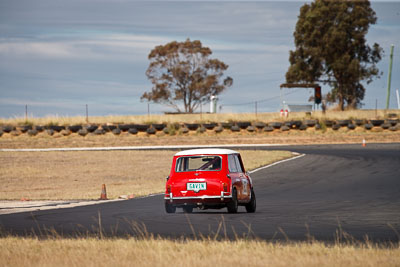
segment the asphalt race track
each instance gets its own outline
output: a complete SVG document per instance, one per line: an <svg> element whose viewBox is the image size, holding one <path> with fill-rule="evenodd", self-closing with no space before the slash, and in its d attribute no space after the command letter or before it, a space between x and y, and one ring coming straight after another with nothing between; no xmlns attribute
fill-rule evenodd
<svg viewBox="0 0 400 267"><path fill-rule="evenodd" d="M362 241L366 238L378 242L399 242L400 224L400 144L368 144L366 148L359 145L319 145L261 148L270 150L283 149L306 154L305 156L252 173L257 199L257 213L247 214L244 207L239 207L239 214L228 214L226 210L196 210L191 214L184 214L179 208L175 214L165 214L162 195L103 204L64 209L58 209L25 213L19 213L0 216L0 224L3 232L19 235L26 235L33 232L39 235L52 228L60 234L67 236L78 234L99 233L99 223L105 236L126 236L150 234L174 238L183 236L191 238L203 236L216 235L221 238L226 236L230 238L250 236L268 240L307 240L311 237L321 241L349 240L354 239Z"/></svg>

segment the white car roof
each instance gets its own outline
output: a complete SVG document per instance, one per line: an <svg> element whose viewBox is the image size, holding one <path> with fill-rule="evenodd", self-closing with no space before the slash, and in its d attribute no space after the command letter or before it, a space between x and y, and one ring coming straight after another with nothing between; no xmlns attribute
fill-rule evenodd
<svg viewBox="0 0 400 267"><path fill-rule="evenodd" d="M181 151L175 154L175 156L180 156L197 155L201 155L220 154L238 154L239 152L233 150L227 149L211 148L208 148L204 149L194 149Z"/></svg>

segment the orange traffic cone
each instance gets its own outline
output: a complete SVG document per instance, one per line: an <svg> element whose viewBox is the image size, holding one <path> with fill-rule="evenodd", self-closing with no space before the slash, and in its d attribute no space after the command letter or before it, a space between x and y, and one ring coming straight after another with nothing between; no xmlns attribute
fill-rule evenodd
<svg viewBox="0 0 400 267"><path fill-rule="evenodd" d="M101 194L99 200L105 200L109 199L107 197L106 188L105 184L102 184L102 189Z"/></svg>
<svg viewBox="0 0 400 267"><path fill-rule="evenodd" d="M366 147L366 140L364 138L362 142L362 147Z"/></svg>

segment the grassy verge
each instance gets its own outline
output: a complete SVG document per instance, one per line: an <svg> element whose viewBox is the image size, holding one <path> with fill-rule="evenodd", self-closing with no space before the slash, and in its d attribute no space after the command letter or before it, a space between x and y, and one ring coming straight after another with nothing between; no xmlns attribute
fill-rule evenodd
<svg viewBox="0 0 400 267"><path fill-rule="evenodd" d="M163 192L165 184L165 177L169 174L173 156L177 151L112 151L106 152L102 151L81 152L0 152L0 199L7 200L26 198L34 200L43 199L50 200L73 199L99 199L102 184L106 184L108 196L111 200L121 195L133 194L140 196ZM253 151L243 150L241 152L247 170L251 170L264 165L283 159L291 157L291 153L286 151Z"/></svg>
<svg viewBox="0 0 400 267"><path fill-rule="evenodd" d="M41 240L34 238L19 238L10 237L0 239L0 266L106 266L110 265L117 266L301 266L400 266L400 250L398 245L388 248L381 248L372 244L350 245L328 245L321 243L297 243L279 244L253 240L219 241L206 240L196 241L186 240L144 239L110 239L100 240L92 238L84 239L49 239Z"/></svg>

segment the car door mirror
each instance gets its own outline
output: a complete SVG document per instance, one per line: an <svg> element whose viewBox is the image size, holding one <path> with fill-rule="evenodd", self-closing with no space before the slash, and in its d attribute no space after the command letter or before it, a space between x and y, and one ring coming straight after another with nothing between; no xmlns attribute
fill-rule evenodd
<svg viewBox="0 0 400 267"><path fill-rule="evenodd" d="M166 179L168 181L170 177L171 176L167 176Z"/></svg>

